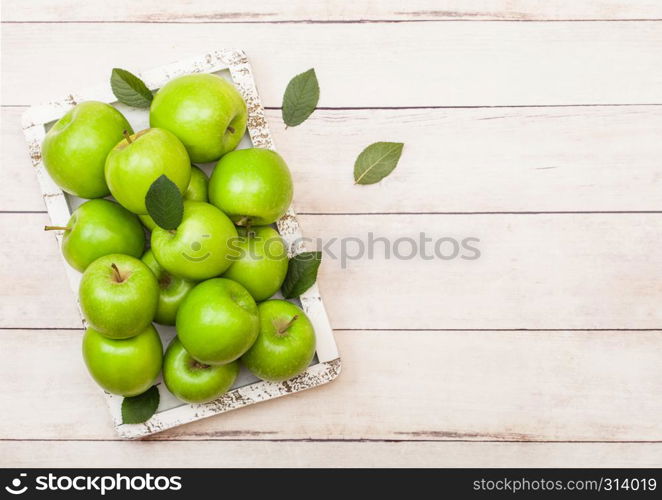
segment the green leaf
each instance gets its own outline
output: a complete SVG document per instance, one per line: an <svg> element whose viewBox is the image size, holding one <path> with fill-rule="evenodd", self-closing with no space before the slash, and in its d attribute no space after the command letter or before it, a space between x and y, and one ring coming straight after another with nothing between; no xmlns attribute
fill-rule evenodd
<svg viewBox="0 0 662 500"><path fill-rule="evenodd" d="M121 408L122 416L122 420L124 424L132 424L143 423L153 416L159 404L160 398L159 392L157 386L153 386L145 392L139 395L131 397L124 397Z"/></svg>
<svg viewBox="0 0 662 500"><path fill-rule="evenodd" d="M302 123L312 114L316 107L319 100L319 87L315 71L313 68L292 78L287 87L283 98L282 109L282 114L283 120L287 126L293 127Z"/></svg>
<svg viewBox="0 0 662 500"><path fill-rule="evenodd" d="M114 94L120 102L133 107L144 108L149 108L154 95L147 87L142 80L128 71L115 67L112 71L110 81L111 87Z"/></svg>
<svg viewBox="0 0 662 500"><path fill-rule="evenodd" d="M285 298L294 298L299 296L311 287L316 282L318 270L322 257L322 253L318 251L314 252L303 252L293 257L289 262L287 274L282 287L282 292Z"/></svg>
<svg viewBox="0 0 662 500"><path fill-rule="evenodd" d="M148 213L159 227L168 230L172 230L177 228L181 222L183 217L183 197L178 188L173 182L164 175L162 175L152 183L145 197L145 203Z"/></svg>
<svg viewBox="0 0 662 500"><path fill-rule="evenodd" d="M354 167L354 178L356 184L373 184L378 182L391 173L396 167L400 158L404 144L403 143L383 142L376 142L365 148L357 158Z"/></svg>

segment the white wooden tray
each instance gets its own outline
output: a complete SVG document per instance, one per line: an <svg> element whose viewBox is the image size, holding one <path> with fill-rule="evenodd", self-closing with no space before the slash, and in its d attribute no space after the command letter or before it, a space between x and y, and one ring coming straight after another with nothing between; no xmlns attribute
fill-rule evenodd
<svg viewBox="0 0 662 500"><path fill-rule="evenodd" d="M335 379L340 372L341 364L333 333L317 285L314 285L299 298L299 303L314 325L317 339L316 355L310 367L299 376L281 383L261 382L243 367L231 391L214 401L204 404L185 404L175 398L160 380L158 384L161 400L158 410L152 418L143 424L123 424L121 416L121 397L105 393L115 425L120 437L138 438L210 416L322 385ZM41 158L41 144L49 127L78 102L94 100L110 103L122 111L136 131L149 127L148 111L130 108L117 102L108 83L102 86L91 88L47 104L29 108L23 116L22 125L27 142L32 163L35 168L52 225L65 226L73 210L84 201L64 193L48 175ZM255 147L275 149L246 54L239 50L219 50L188 60L153 69L139 75L151 90L158 89L171 79L181 75L199 72L214 73L233 82L247 103L248 111L247 133L238 148ZM304 250L296 215L291 208L277 223L277 228L287 244L289 255L295 255ZM71 288L77 295L81 275L67 264L63 258ZM156 325L166 347L175 334L174 328ZM200 165L208 174L214 164ZM57 242L61 245L62 234L56 231Z"/></svg>

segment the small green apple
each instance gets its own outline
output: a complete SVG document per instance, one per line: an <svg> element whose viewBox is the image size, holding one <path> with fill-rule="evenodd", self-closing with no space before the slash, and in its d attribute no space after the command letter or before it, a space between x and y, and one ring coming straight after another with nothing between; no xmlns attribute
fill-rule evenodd
<svg viewBox="0 0 662 500"><path fill-rule="evenodd" d="M255 148L232 151L221 158L212 173L209 185L209 200L239 225L269 225L285 214L292 200L293 190L291 175L285 162L279 154L271 150Z"/></svg>
<svg viewBox="0 0 662 500"><path fill-rule="evenodd" d="M153 231L151 237L151 245L155 258L167 271L176 276L194 281L200 281L220 275L231 265L232 259L239 252L231 245L237 239L237 232L235 227L225 214L212 205L203 202L185 201L182 221L176 230L172 231L157 227Z"/></svg>
<svg viewBox="0 0 662 500"><path fill-rule="evenodd" d="M223 275L223 277L236 281L245 287L257 302L265 300L272 296L280 289L288 270L288 264L287 249L283 240L277 231L269 226L258 226L238 229L239 239L236 246L240 249L240 256Z"/></svg>
<svg viewBox="0 0 662 500"><path fill-rule="evenodd" d="M141 394L151 387L161 371L163 355L162 343L154 326L150 325L137 335L128 339L111 339L106 337L92 328L88 328L83 337L82 349L84 360L93 379L105 390L111 393L128 397Z"/></svg>
<svg viewBox="0 0 662 500"><path fill-rule="evenodd" d="M158 302L154 320L157 323L165 325L174 325L177 311L179 307L190 290L195 286L194 282L173 276L169 273L158 263L153 254L152 250L148 250L141 259L154 274L157 279L160 290Z"/></svg>
<svg viewBox="0 0 662 500"><path fill-rule="evenodd" d="M207 202L208 200L208 186L209 180L207 176L199 167L192 165L190 182L183 196L185 200Z"/></svg>
<svg viewBox="0 0 662 500"><path fill-rule="evenodd" d="M255 375L264 380L279 382L293 377L304 371L308 366L313 358L316 348L316 343L314 329L310 321L302 310L295 305L285 300L270 300L262 303L258 306L260 318L260 332L253 346L243 355L241 359L245 366Z"/></svg>
<svg viewBox="0 0 662 500"><path fill-rule="evenodd" d="M213 365L229 363L239 358L254 342L259 330L258 310L254 300L246 289L236 282L221 277L198 284L185 298L178 311L176 321L176 327L180 341L193 358L201 363Z"/></svg>
<svg viewBox="0 0 662 500"><path fill-rule="evenodd" d="M112 195L119 203L132 212L139 214L147 214L145 203L145 197L153 182L162 175L168 177L183 194L189 183L191 173L191 164L186 150L179 140L171 133L166 130L151 128L126 137L117 144L109 153L105 165L105 178Z"/></svg>
<svg viewBox="0 0 662 500"><path fill-rule="evenodd" d="M79 299L82 312L90 326L107 337L117 339L129 338L145 330L154 318L158 304L159 290L157 280L151 270L140 260L127 255L113 254L101 257L89 265L83 274L79 290Z"/></svg>
<svg viewBox="0 0 662 500"><path fill-rule="evenodd" d="M127 120L118 110L106 103L94 101L86 101L78 104L53 125L46 135L42 145L42 159L51 178L65 191L81 198L98 198L106 196L110 193L104 175L104 166L107 155L122 138L123 131L133 132Z"/></svg>
<svg viewBox="0 0 662 500"><path fill-rule="evenodd" d="M175 337L167 348L164 358L163 371L163 377L168 390L180 400L190 403L204 403L215 400L231 388L239 371L239 362L237 361L222 365L210 365L201 363L195 360L186 350L179 339Z"/></svg>
<svg viewBox="0 0 662 500"><path fill-rule="evenodd" d="M62 251L65 258L70 265L78 271L83 272L89 264L98 258L110 254L124 254L140 258L143 252L145 244L145 233L136 216L118 204L104 199L94 199L84 203L73 212L66 227L46 226L45 230L64 230L62 241Z"/></svg>
<svg viewBox="0 0 662 500"><path fill-rule="evenodd" d="M183 195L184 200L207 202L208 200L207 194L208 188L208 179L206 175L199 167L192 165L191 168L191 177L187 188ZM140 220L149 231L152 231L157 225L149 214L139 215Z"/></svg>
<svg viewBox="0 0 662 500"><path fill-rule="evenodd" d="M236 148L245 133L247 120L247 110L245 102L235 87L228 81L218 76L210 74L193 74L179 77L167 83L155 95L150 108L150 126L169 130L177 136L185 146L193 162L205 163L218 160L222 155Z"/></svg>

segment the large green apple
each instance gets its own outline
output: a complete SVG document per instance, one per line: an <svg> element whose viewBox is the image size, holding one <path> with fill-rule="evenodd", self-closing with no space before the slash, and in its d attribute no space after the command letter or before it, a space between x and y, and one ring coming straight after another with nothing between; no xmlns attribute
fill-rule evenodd
<svg viewBox="0 0 662 500"><path fill-rule="evenodd" d="M123 131L134 133L126 118L116 109L104 102L88 101L76 105L51 127L42 144L42 158L49 175L64 191L83 198L98 198L106 196L110 193L104 175L104 165L108 154L123 137Z"/></svg>
<svg viewBox="0 0 662 500"><path fill-rule="evenodd" d="M232 246L238 236L235 226L222 212L212 205L203 202L185 201L182 221L176 230L172 231L156 227L153 231L151 237L151 246L157 261L170 273L179 277L194 281L200 281L220 275L231 265L233 259L238 253L237 249Z"/></svg>
<svg viewBox="0 0 662 500"><path fill-rule="evenodd" d="M147 214L145 203L145 197L153 182L163 174L167 177L184 193L189 183L191 173L191 164L186 150L179 140L171 133L166 130L152 128L141 131L122 140L108 154L105 165L105 178L111 193L119 203L132 212L139 214Z"/></svg>
<svg viewBox="0 0 662 500"><path fill-rule="evenodd" d="M313 358L316 348L316 343L314 329L310 321L302 310L295 305L285 300L269 300L259 305L260 325L260 332L253 346L242 356L241 360L252 373L263 380L278 382L294 377L304 371L308 366Z"/></svg>
<svg viewBox="0 0 662 500"><path fill-rule="evenodd" d="M127 397L141 394L151 387L161 371L163 352L161 341L157 332L153 326L149 325L140 334L128 339L109 339L94 329L88 328L84 335L82 347L84 360L92 377L105 391Z"/></svg>
<svg viewBox="0 0 662 500"><path fill-rule="evenodd" d="M239 239L236 246L240 249L240 256L223 275L224 278L232 279L245 287L257 302L270 298L280 289L288 270L288 263L287 250L283 240L277 231L269 226L257 226L255 227L238 229Z"/></svg>
<svg viewBox="0 0 662 500"><path fill-rule="evenodd" d="M207 202L208 198L207 194L208 188L208 178L204 172L198 167L192 164L191 169L191 175L188 187L187 188L183 195L184 200ZM147 214L138 216L146 228L151 232L157 226L151 216Z"/></svg>
<svg viewBox="0 0 662 500"><path fill-rule="evenodd" d="M144 251L145 241L145 234L137 216L116 203L103 199L94 199L84 203L75 210L69 220L66 227L46 226L46 230L57 229L65 230L62 241L62 251L65 258L70 265L78 271L83 272L89 264L98 258L110 254L123 254L140 257Z"/></svg>
<svg viewBox="0 0 662 500"><path fill-rule="evenodd" d="M212 173L209 186L209 200L239 225L267 225L277 221L287 210L293 197L293 187L290 172L285 162L279 154L271 150L256 148L251 148L231 152L222 157Z"/></svg>
<svg viewBox="0 0 662 500"><path fill-rule="evenodd" d="M179 338L192 357L201 363L215 365L229 363L239 358L254 342L259 330L258 310L254 300L245 288L232 280L217 278L200 283L188 294L177 313L176 326Z"/></svg>
<svg viewBox="0 0 662 500"><path fill-rule="evenodd" d="M169 273L158 263L153 254L152 250L148 250L142 257L142 262L146 264L154 274L157 279L160 290L157 308L154 319L156 323L167 325L174 325L177 311L179 307L190 290L195 286L195 282L176 277Z"/></svg>
<svg viewBox="0 0 662 500"><path fill-rule="evenodd" d="M112 254L97 259L87 267L80 282L79 299L82 312L90 326L109 338L120 339L132 337L145 330L154 318L158 304L159 290L157 280L151 270L140 260L130 256L118 254Z"/></svg>
<svg viewBox="0 0 662 500"><path fill-rule="evenodd" d="M152 102L150 110L150 126L166 129L175 134L186 147L192 161L204 163L218 160L224 154L236 148L246 130L247 116L246 104L237 90L230 82L218 76L209 74L192 74L177 78L169 82L158 91Z"/></svg>
<svg viewBox="0 0 662 500"><path fill-rule="evenodd" d="M186 350L179 339L175 337L166 350L163 367L163 375L164 381L169 391L181 400L190 403L205 403L216 399L229 390L232 386L239 371L239 362L237 361L222 365L210 365L201 363L195 360Z"/></svg>

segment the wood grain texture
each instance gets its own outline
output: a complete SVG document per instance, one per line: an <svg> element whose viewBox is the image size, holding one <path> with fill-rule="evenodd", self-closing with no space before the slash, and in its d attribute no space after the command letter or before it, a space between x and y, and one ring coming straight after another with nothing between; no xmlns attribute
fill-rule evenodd
<svg viewBox="0 0 662 500"><path fill-rule="evenodd" d="M570 463L577 467L611 468L626 467L659 467L662 463L662 444L596 443L478 443L436 442L417 443L407 442L392 443L350 442L82 442L0 442L0 466L24 468L33 467L92 467L154 467L403 467L568 467Z"/></svg>
<svg viewBox="0 0 662 500"><path fill-rule="evenodd" d="M54 238L42 232L45 214L0 214L0 230L5 234L0 271L0 330L0 407L9 409L0 421L0 466L271 466L277 458L279 466L662 466L662 441L660 383L662 332L659 242L661 214L469 215L306 215L301 220L306 236L419 236L479 236L482 256L478 261L362 260L347 263L325 259L319 282L336 333L344 363L343 375L329 386L185 426L143 443L118 442L100 392L87 375L79 353L81 331L52 329L80 327L73 294L66 285ZM235 46L248 51L265 105L277 108L292 75L315 66L322 86L321 107L362 109L319 109L306 124L284 132L278 108L267 112L277 146L291 163L298 191L294 208L305 213L540 211L660 211L660 106L631 106L662 103L661 4L652 0L591 2L499 0L383 2L293 1L252 2L241 7L206 0L128 2L20 1L3 1L3 106L35 104L102 81L114 65L137 71L216 48ZM0 211L44 210L17 123L21 110L3 107L0 173ZM350 184L354 156L372 140L398 140L408 143L399 168L381 184L358 191ZM601 19L658 19L645 22L594 22ZM492 109L434 109L464 106L498 106ZM537 331L497 331L524 327ZM365 109L419 107L427 109Z"/></svg>
<svg viewBox="0 0 662 500"><path fill-rule="evenodd" d="M3 6L3 20L12 22L43 21L150 22L211 22L215 23L234 22L273 22L388 21L453 20L510 20L625 19L662 19L662 6L653 0L594 0L578 2L571 0L548 0L544 2L533 2L522 0L411 0L404 3L398 0L366 0L350 2L339 0L265 0L243 2L239 8L236 4L207 0L191 0L184 2L173 0L144 0L138 3L127 0L117 0L111 4L105 1L47 0L7 0Z"/></svg>
<svg viewBox="0 0 662 500"><path fill-rule="evenodd" d="M169 430L148 439L252 440L311 439L534 441L662 441L662 396L659 390L662 373L662 332L439 332L337 331L336 336L343 359L344 371L334 383ZM117 439L101 393L86 372L80 353L81 331L0 331L0 376L6 383L0 395L0 406L7 409L0 423L0 439ZM39 404L48 411L34 412L35 394L39 394Z"/></svg>
<svg viewBox="0 0 662 500"><path fill-rule="evenodd" d="M662 219L661 214L474 215L416 215L336 216L300 215L303 233L314 241L319 237L327 246L318 281L333 328L343 329L662 329L662 310L658 307L662 286L658 271L662 266L662 256L658 250ZM0 326L12 328L81 327L74 305L74 294L68 289L54 237L41 230L48 220L45 214L0 214L0 231L6 235L0 272L1 282L14 284L0 290ZM470 236L481 240L470 244L481 251L479 260L464 260L474 252L460 248L457 258L450 260L435 258L434 242L426 243L426 258L394 259L396 240L410 237L419 248L421 231L435 242L447 237L460 241ZM368 258L367 249L369 234L392 241L390 259L385 258L384 243L374 242L373 260ZM351 260L348 256L357 255L359 243L347 239L345 268L341 256L341 238L360 238L366 250L362 259ZM445 240L438 249L445 258L455 252L452 240ZM406 257L411 253L412 242L397 242L398 255Z"/></svg>
<svg viewBox="0 0 662 500"><path fill-rule="evenodd" d="M286 158L293 173L295 185L294 209L304 213L541 211L631 211L662 210L662 199L658 185L662 170L659 160L662 156L662 107L653 106L595 107L395 110L317 110L303 126L285 129L279 110L267 111L267 117L278 151ZM20 130L20 117L26 108L2 108L2 143L0 175L0 210L45 210ZM397 169L376 186L355 186L351 175L356 155L367 145L381 139L405 142L405 150Z"/></svg>
<svg viewBox="0 0 662 500"><path fill-rule="evenodd" d="M320 107L336 107L612 104L622 103L633 104L662 103L662 67L659 63L659 48L662 44L662 22L602 22L536 23L507 22L431 23L341 24L227 24L221 28L212 24L190 25L174 24L148 24L137 27L126 24L5 24L3 31L3 104L32 104L57 98L79 88L100 84L115 66L138 71L219 48L238 47L246 51L254 67L256 79L265 107L281 106L283 91L291 77L314 66L321 86ZM45 66L53 76L47 85L42 85Z"/></svg>

